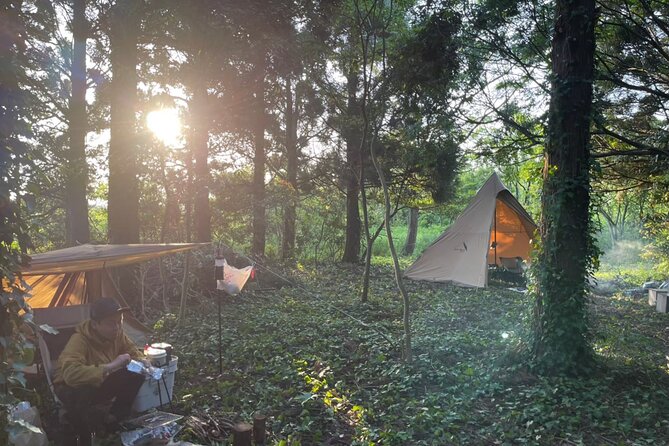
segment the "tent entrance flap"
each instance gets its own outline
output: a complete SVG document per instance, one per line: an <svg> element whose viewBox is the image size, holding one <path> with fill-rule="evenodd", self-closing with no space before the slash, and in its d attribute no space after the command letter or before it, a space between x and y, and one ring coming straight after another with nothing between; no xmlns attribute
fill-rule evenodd
<svg viewBox="0 0 669 446"><path fill-rule="evenodd" d="M532 234L527 231L520 215L504 201L496 198L495 219L490 238L491 242L487 260L488 264L501 266L501 257L519 257L524 260L528 260L530 252Z"/></svg>

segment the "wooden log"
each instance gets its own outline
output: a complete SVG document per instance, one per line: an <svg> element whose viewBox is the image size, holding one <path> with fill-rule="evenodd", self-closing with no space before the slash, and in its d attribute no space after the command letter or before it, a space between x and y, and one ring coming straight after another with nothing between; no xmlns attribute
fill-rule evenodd
<svg viewBox="0 0 669 446"><path fill-rule="evenodd" d="M251 446L252 442L252 426L247 423L242 422L236 424L233 428L233 446Z"/></svg>
<svg viewBox="0 0 669 446"><path fill-rule="evenodd" d="M254 414L253 421L253 438L256 445L264 445L266 441L266 421L267 417L261 414Z"/></svg>

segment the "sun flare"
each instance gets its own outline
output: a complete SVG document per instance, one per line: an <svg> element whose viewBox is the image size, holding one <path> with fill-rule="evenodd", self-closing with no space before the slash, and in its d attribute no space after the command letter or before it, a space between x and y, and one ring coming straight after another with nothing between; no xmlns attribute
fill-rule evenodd
<svg viewBox="0 0 669 446"><path fill-rule="evenodd" d="M155 110L148 113L147 118L147 126L156 137L158 139L168 146L173 147L179 146L181 142L181 124L178 113L178 110L173 108L165 108L163 109Z"/></svg>

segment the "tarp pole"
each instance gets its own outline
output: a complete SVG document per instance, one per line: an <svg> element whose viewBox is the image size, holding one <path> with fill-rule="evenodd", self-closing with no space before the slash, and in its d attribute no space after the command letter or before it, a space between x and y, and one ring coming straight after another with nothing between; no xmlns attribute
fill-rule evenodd
<svg viewBox="0 0 669 446"><path fill-rule="evenodd" d="M221 302L224 297L226 293L222 290L218 290L217 296L218 304L218 337L219 369L219 373L221 376L223 372L222 353L222 304ZM215 277L215 282L217 285L219 280L224 280L224 268L222 265L217 267L215 262L215 269L214 273ZM222 255L219 246L216 251L216 259L221 259Z"/></svg>
<svg viewBox="0 0 669 446"><path fill-rule="evenodd" d="M221 302L223 298L224 292L221 292L218 297L218 338L219 344L218 348L219 358L219 373L221 376L223 372L222 355L222 328L221 315L222 311L221 306Z"/></svg>

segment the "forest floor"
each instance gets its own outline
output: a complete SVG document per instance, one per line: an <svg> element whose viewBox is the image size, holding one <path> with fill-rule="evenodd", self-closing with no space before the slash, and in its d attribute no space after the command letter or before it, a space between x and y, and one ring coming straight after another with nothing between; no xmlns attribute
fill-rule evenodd
<svg viewBox="0 0 669 446"><path fill-rule="evenodd" d="M519 353L529 330L532 302L527 295L499 287L477 290L409 281L412 304L413 363L401 361L402 307L390 267L378 266L373 269L369 304L359 302L360 267L335 265L292 272L300 286L287 286L274 290L244 292L240 296L223 298L222 311L223 373L219 375L217 303L204 297L192 303L187 319L178 328L173 317L166 316L156 324L158 340L171 343L180 362L175 389L175 412L191 416L180 438L203 443L230 442L229 422L250 421L257 411L268 417L269 444L288 445L469 445L528 444L551 445L605 444L618 445L669 444L669 412L667 354L669 350L669 315L656 313L643 299L621 296L590 298L593 343L600 369L587 378L547 378L533 375L523 365Z"/></svg>
<svg viewBox="0 0 669 446"><path fill-rule="evenodd" d="M222 427L231 421L250 421L255 411L267 415L270 444L300 445L335 444L443 445L448 444L669 444L667 352L669 347L667 315L658 313L642 299L619 296L590 298L594 346L601 368L589 378L546 378L533 375L524 367L518 354L528 333L532 303L526 295L500 287L481 290L408 282L412 299L413 363L402 363L399 345L402 309L390 268L374 268L369 304L359 302L360 268L337 265L313 271L303 270L296 274L301 286L245 293L224 299L222 315L223 373L219 375L217 309L214 301L193 302L196 309L178 329L170 316L157 323L161 339L172 344L180 359L175 392L176 411ZM198 441L198 429L190 429L191 440ZM221 441L225 442L230 431L221 428ZM365 322L365 326L341 312L343 311Z"/></svg>

